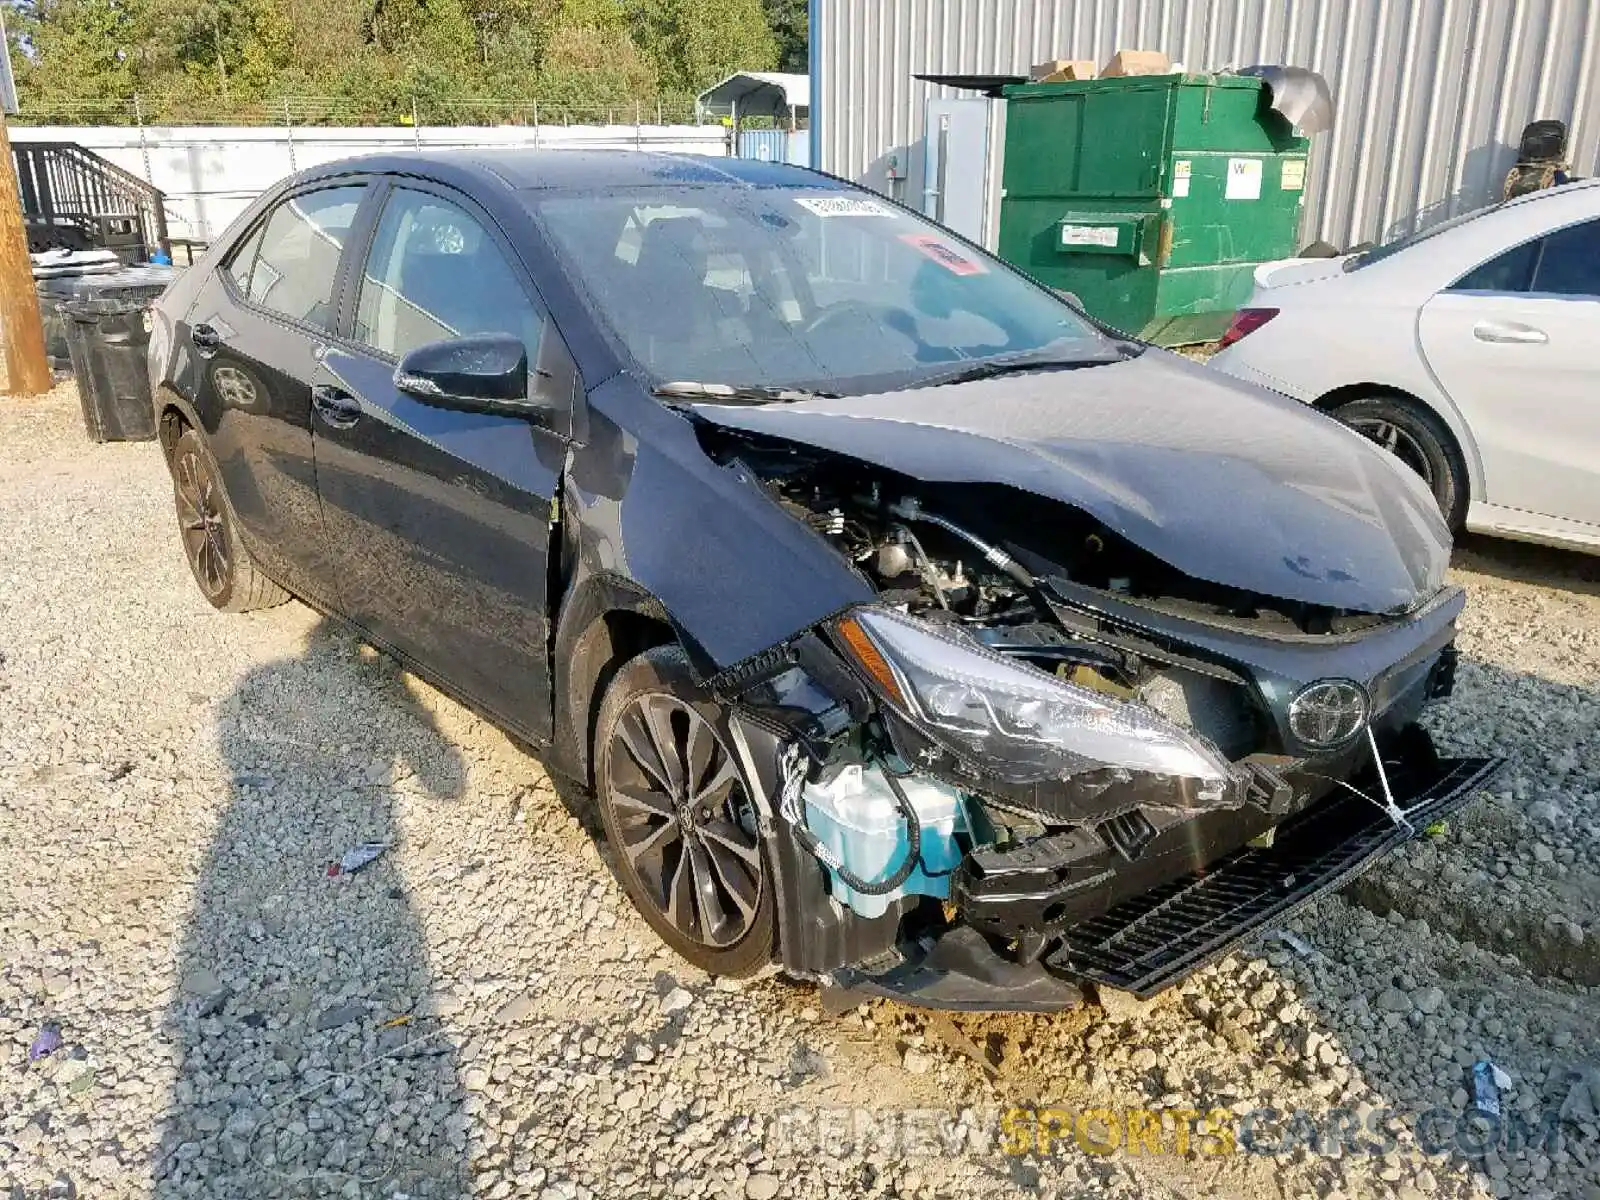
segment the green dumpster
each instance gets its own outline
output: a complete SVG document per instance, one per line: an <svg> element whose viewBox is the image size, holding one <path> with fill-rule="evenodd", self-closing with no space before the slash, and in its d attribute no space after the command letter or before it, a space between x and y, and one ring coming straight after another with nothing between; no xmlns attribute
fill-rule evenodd
<svg viewBox="0 0 1600 1200"><path fill-rule="evenodd" d="M1233 313L1250 295L1254 265L1294 254L1306 184L1308 143L1271 104L1271 94L1259 78L1232 75L1176 74L1007 86L999 254L1049 285L1075 293L1090 313L1117 329L1168 345L1213 340L1224 331Z"/></svg>

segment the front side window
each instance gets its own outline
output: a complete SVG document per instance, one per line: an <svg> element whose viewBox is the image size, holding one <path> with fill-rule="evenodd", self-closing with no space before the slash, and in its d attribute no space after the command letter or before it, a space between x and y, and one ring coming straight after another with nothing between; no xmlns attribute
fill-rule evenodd
<svg viewBox="0 0 1600 1200"><path fill-rule="evenodd" d="M542 321L498 245L479 221L460 206L431 193L397 187L388 198L362 277L355 334L357 340L384 354L397 358L424 343L477 334L505 333L522 339L532 360L537 355Z"/></svg>
<svg viewBox="0 0 1600 1200"><path fill-rule="evenodd" d="M360 185L330 188L296 195L278 204L266 222L245 292L252 303L297 321L305 322L322 329L331 329L334 321L334 292L341 254L366 189Z"/></svg>
<svg viewBox="0 0 1600 1200"><path fill-rule="evenodd" d="M1538 293L1582 297L1600 297L1600 221L1588 221L1556 231L1546 237L1535 275L1532 290Z"/></svg>
<svg viewBox="0 0 1600 1200"><path fill-rule="evenodd" d="M655 382L701 382L845 392L911 385L950 371L951 364L1047 350L1063 357L1100 358L1108 352L1108 342L1057 297L936 225L877 198L853 191L680 186L632 189L604 195L554 196L539 202L539 215L573 281L587 293L602 324Z"/></svg>

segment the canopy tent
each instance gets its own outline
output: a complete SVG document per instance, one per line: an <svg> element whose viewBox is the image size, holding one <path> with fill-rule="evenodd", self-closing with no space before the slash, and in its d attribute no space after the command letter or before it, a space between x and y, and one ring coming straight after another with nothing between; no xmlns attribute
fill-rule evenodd
<svg viewBox="0 0 1600 1200"><path fill-rule="evenodd" d="M771 72L745 72L732 75L697 95L697 104L702 111L727 111L737 120L750 117L787 118L792 128L800 114L809 112L810 100L810 79L808 75Z"/></svg>

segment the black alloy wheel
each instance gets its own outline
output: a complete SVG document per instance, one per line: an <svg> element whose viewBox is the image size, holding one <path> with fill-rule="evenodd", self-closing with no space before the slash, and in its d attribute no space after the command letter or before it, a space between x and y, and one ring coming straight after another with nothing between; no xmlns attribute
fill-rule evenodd
<svg viewBox="0 0 1600 1200"><path fill-rule="evenodd" d="M180 536L188 565L205 598L213 607L226 612L243 612L279 605L290 597L286 591L261 571L239 540L232 511L215 463L196 431L185 428L172 447L169 458Z"/></svg>
<svg viewBox="0 0 1600 1200"><path fill-rule="evenodd" d="M230 588L233 574L231 535L219 485L200 448L188 439L180 442L172 462L176 506L184 550L195 578L206 598L214 603Z"/></svg>
<svg viewBox="0 0 1600 1200"><path fill-rule="evenodd" d="M647 922L680 954L712 974L747 974L769 961L773 939L773 909L756 815L737 761L717 727L715 706L694 682L681 649L663 646L624 665L609 689L597 724L596 791L618 877Z"/></svg>

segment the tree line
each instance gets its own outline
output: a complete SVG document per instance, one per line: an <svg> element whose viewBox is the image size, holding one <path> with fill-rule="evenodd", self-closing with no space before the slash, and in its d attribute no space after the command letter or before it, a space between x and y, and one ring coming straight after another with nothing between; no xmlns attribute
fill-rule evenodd
<svg viewBox="0 0 1600 1200"><path fill-rule="evenodd" d="M638 113L683 119L696 92L739 70L806 70L807 0L2 0L24 121L53 122L139 120L176 123L244 117L339 122L594 120L601 111L631 122Z"/></svg>

